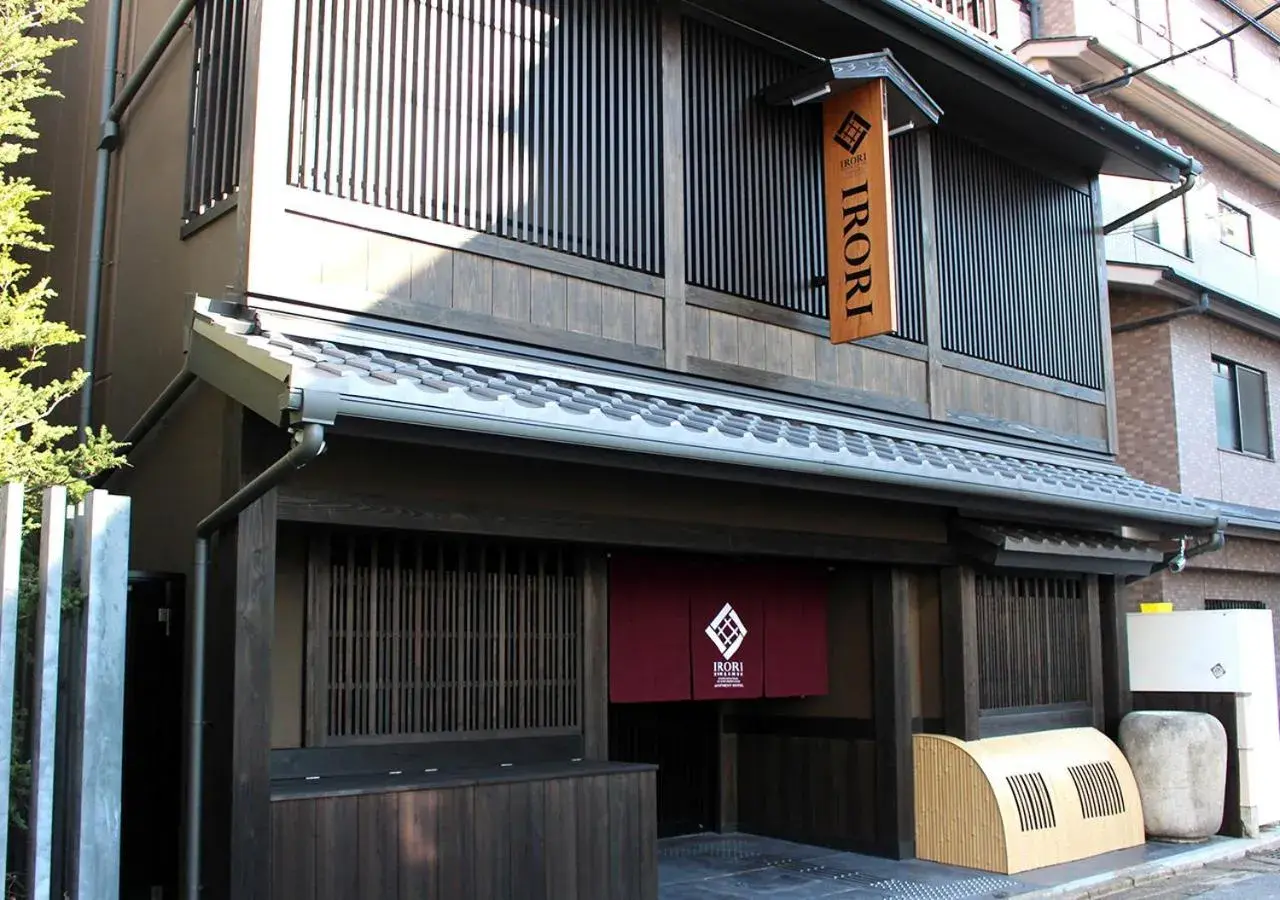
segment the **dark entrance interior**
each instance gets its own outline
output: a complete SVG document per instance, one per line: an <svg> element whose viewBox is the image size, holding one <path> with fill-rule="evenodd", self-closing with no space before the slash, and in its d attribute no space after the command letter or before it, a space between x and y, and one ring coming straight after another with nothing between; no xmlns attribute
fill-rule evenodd
<svg viewBox="0 0 1280 900"><path fill-rule="evenodd" d="M657 782L657 817L659 838L716 830L719 794L719 703L684 701L664 703L610 704L609 757L615 761L651 763L659 767Z"/></svg>
<svg viewBox="0 0 1280 900"><path fill-rule="evenodd" d="M121 900L170 900L178 895L182 799L183 723L184 582L181 576L130 574L127 615L121 827Z"/></svg>

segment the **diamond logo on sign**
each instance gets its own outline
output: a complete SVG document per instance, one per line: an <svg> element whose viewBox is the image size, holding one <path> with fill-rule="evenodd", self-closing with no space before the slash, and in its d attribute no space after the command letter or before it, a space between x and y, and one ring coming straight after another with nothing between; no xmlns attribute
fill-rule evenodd
<svg viewBox="0 0 1280 900"><path fill-rule="evenodd" d="M730 660L740 647L747 633L745 626L730 604L726 603L720 611L712 620L705 630L706 635L710 638L726 661Z"/></svg>
<svg viewBox="0 0 1280 900"><path fill-rule="evenodd" d="M1221 678L1226 674L1226 670L1220 663L1215 665L1209 670L1216 680Z"/></svg>

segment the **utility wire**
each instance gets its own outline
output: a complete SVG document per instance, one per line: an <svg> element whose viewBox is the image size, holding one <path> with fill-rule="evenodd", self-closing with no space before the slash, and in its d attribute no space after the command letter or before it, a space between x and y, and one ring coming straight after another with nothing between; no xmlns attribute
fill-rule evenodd
<svg viewBox="0 0 1280 900"><path fill-rule="evenodd" d="M1135 76L1206 49L1249 28L1255 22L1280 9L1280 2L1276 2L1265 9L1255 18L1246 20L1239 25L1196 47L1171 55L1135 69L1130 69L1119 76L1097 84L1087 84L1078 89L1077 93L1088 94L1093 93L1126 81Z"/></svg>

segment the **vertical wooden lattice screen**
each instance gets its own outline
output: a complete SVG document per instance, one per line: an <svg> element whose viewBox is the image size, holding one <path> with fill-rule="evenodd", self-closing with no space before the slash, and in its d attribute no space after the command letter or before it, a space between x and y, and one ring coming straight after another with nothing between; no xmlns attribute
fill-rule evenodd
<svg viewBox="0 0 1280 900"><path fill-rule="evenodd" d="M1104 388L1100 287L1092 203L1089 193L1061 183L943 130L935 131L933 152L940 278L942 340L944 349L1096 389Z"/></svg>
<svg viewBox="0 0 1280 900"><path fill-rule="evenodd" d="M658 4L634 0L297 0L288 184L652 273L661 272L660 118Z"/></svg>
<svg viewBox="0 0 1280 900"><path fill-rule="evenodd" d="M375 532L319 534L311 542L308 587L308 637L312 643L308 676L308 741L313 744L342 744L578 732L581 723L582 583L578 559L562 548Z"/></svg>
<svg viewBox="0 0 1280 900"><path fill-rule="evenodd" d="M245 0L199 0L195 6L194 29L195 49L184 217L188 222L235 195L239 182L245 31Z"/></svg>
<svg viewBox="0 0 1280 900"><path fill-rule="evenodd" d="M1089 597L1083 577L1022 577L978 575L976 579L980 706L983 711L1089 702Z"/></svg>

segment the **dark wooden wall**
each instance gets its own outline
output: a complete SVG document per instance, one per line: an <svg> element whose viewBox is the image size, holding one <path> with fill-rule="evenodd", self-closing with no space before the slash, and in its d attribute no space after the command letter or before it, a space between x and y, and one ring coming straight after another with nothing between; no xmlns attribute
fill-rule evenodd
<svg viewBox="0 0 1280 900"><path fill-rule="evenodd" d="M657 880L654 772L648 771L552 780L486 784L431 790L275 801L271 807L273 872L271 896L277 900L603 900L657 900Z"/></svg>
<svg viewBox="0 0 1280 900"><path fill-rule="evenodd" d="M865 851L875 849L877 832L876 747L871 720L798 717L742 717L726 719L726 726L736 738L738 830L824 846Z"/></svg>
<svg viewBox="0 0 1280 900"><path fill-rule="evenodd" d="M943 421L1095 451L1113 449L1099 260L1094 245L1091 179L1078 173L1052 177L958 136L931 129L892 141L902 319L899 334L833 347L825 319L817 167L821 141L811 111L763 108L755 90L798 64L781 47L764 46L641 0L555 4L561 16L544 44L514 52L513 17L539 18L546 5L478 0L473 9L499 23L492 37L449 36L446 9L412 10L400 0L377 0L370 26L391 36L360 52L336 51L323 4L304 3L276 20L261 46L281 48L279 74L271 75L257 109L275 135L258 146L279 156L254 167L246 293L724 380L843 405ZM333 109L324 100L335 91L325 61L352 69L391 115ZM449 125L448 109L395 62L401 55L454 73L441 79L471 113L464 128ZM435 180L410 165L423 147L442 164ZM471 82L456 78L472 58L495 61ZM615 132L603 130L611 108L632 110ZM361 116L388 121L383 129L363 129ZM287 253L283 240L313 248L310 254ZM628 159L633 145L653 151Z"/></svg>

